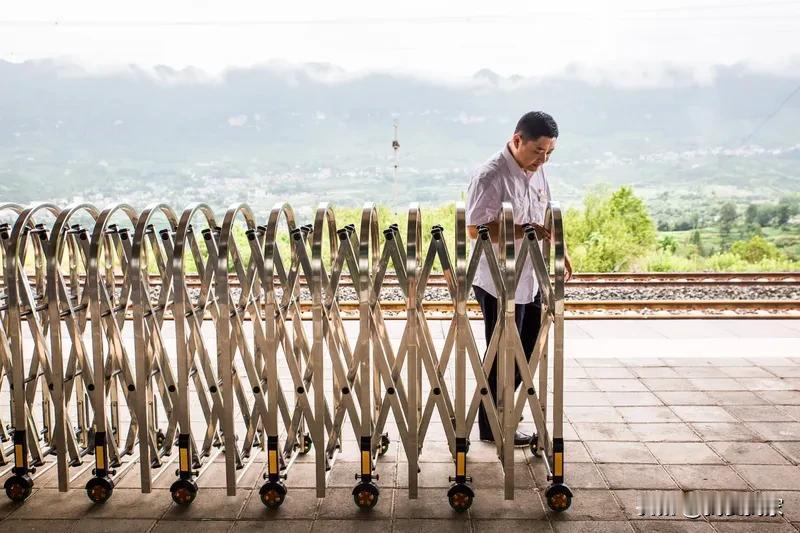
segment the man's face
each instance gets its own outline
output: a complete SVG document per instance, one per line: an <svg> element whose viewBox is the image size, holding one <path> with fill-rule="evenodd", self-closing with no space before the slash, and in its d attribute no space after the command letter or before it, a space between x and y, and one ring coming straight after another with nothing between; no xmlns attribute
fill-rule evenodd
<svg viewBox="0 0 800 533"><path fill-rule="evenodd" d="M524 141L518 133L515 133L512 139L512 143L515 149L515 157L524 169L532 172L537 170L547 161L554 150L556 145L556 138L547 137L543 136L533 140Z"/></svg>

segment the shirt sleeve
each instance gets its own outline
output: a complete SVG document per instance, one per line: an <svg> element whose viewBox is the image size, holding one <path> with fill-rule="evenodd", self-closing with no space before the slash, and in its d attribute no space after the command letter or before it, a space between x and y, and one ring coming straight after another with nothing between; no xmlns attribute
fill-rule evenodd
<svg viewBox="0 0 800 533"><path fill-rule="evenodd" d="M498 177L486 172L480 172L472 178L468 190L466 209L467 224L476 226L498 220L502 204Z"/></svg>

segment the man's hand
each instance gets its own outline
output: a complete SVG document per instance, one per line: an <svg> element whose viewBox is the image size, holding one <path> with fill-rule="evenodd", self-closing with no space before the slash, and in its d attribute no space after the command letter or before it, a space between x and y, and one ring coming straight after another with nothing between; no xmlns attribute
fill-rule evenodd
<svg viewBox="0 0 800 533"><path fill-rule="evenodd" d="M565 251L564 261L565 267L565 282L569 281L572 278L573 274L573 270L569 256Z"/></svg>
<svg viewBox="0 0 800 533"><path fill-rule="evenodd" d="M537 239L542 240L551 240L551 235L550 231L543 226L536 223L532 223L528 225L530 225L534 230L536 234Z"/></svg>

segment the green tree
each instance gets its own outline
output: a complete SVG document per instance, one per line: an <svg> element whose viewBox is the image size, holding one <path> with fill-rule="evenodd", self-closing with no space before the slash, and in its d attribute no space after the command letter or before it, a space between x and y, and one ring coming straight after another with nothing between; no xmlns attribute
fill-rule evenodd
<svg viewBox="0 0 800 533"><path fill-rule="evenodd" d="M663 251L675 254L678 244L675 238L670 235L668 235L661 238L658 243L658 248Z"/></svg>
<svg viewBox="0 0 800 533"><path fill-rule="evenodd" d="M654 224L642 200L635 196L631 188L623 187L610 194L597 191L588 194L584 201L584 210L570 209L565 216L565 224L569 249L575 268L580 271L618 271L630 266L631 262L653 248L656 243L656 233Z"/></svg>
<svg viewBox="0 0 800 533"><path fill-rule="evenodd" d="M745 223L749 225L755 223L758 217L758 205L753 203L748 205L745 214Z"/></svg>
<svg viewBox="0 0 800 533"><path fill-rule="evenodd" d="M734 242L730 250L733 254L750 263L756 263L765 259L776 259L781 258L783 254L780 251L776 246L760 236L754 236L747 240Z"/></svg>
<svg viewBox="0 0 800 533"><path fill-rule="evenodd" d="M729 235L733 226L738 216L735 205L729 202L724 204L721 208L719 216L720 233L725 236Z"/></svg>

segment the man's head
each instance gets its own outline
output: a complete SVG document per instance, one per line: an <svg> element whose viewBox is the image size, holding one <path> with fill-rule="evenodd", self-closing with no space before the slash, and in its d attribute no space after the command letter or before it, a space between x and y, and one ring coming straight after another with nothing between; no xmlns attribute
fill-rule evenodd
<svg viewBox="0 0 800 533"><path fill-rule="evenodd" d="M511 151L520 166L529 171L536 171L548 160L555 147L558 134L558 127L553 117L546 113L539 111L525 113L517 123L515 131L509 144Z"/></svg>

